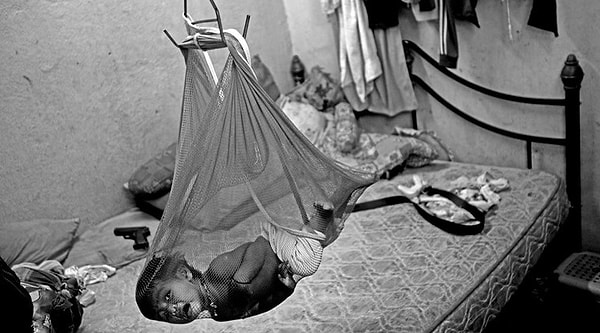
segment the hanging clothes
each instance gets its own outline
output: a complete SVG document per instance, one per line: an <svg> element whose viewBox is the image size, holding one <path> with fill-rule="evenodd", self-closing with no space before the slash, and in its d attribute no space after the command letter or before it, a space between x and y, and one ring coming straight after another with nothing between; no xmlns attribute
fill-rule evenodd
<svg viewBox="0 0 600 333"><path fill-rule="evenodd" d="M466 20L479 28L479 24L475 9L478 0L438 0L439 30L439 61L440 65L450 68L456 68L459 55L459 49L455 19Z"/></svg>
<svg viewBox="0 0 600 333"><path fill-rule="evenodd" d="M456 68L459 54L457 33L456 30L456 26L453 13L449 5L450 0L438 0L439 10L439 62L441 66L452 68Z"/></svg>
<svg viewBox="0 0 600 333"><path fill-rule="evenodd" d="M398 25L399 3L392 4L369 1L342 0L339 7L335 8L338 20L336 33L339 37L339 47L342 87L346 98L354 111L361 111L368 110L372 112L393 116L399 113L416 109L417 103L409 76L405 60L400 29ZM354 22L348 18L357 17L358 29L362 31L361 36L365 36L366 44L361 45L361 49L367 46L369 56L364 65L373 62L373 68L378 68L378 75L371 80L366 89L361 89L362 85L348 80L348 65L349 46L348 41L362 42L348 34L353 32L348 26L349 22ZM327 2L323 6L325 13L330 13L336 2ZM348 12L356 9L356 13ZM366 67L362 72L368 72ZM352 49L359 49L355 45Z"/></svg>
<svg viewBox="0 0 600 333"><path fill-rule="evenodd" d="M373 30L376 29L386 29L392 27L398 26L399 22L400 1L394 1L368 0L363 0L364 2L368 17L369 28Z"/></svg>
<svg viewBox="0 0 600 333"><path fill-rule="evenodd" d="M374 80L382 74L382 70L379 58L377 54L374 38L372 33L368 26L368 20L365 8L361 0L342 0L340 6L337 11L339 26L340 46L339 58L340 68L341 84L344 91L351 91L357 95L359 104L363 104L367 101L367 97L372 91L374 87Z"/></svg>
<svg viewBox="0 0 600 333"><path fill-rule="evenodd" d="M439 18L438 9L436 0L421 0L414 3L411 6L412 11L416 21L419 22L434 20Z"/></svg>
<svg viewBox="0 0 600 333"><path fill-rule="evenodd" d="M344 91L347 99L352 106L354 110L363 110L367 109L372 112L386 115L391 117L403 112L417 109L418 104L409 75L402 43L401 29L398 26L385 29L377 29L373 30L378 55L383 69L382 75L374 81L374 89L368 97L366 102L361 105L351 92Z"/></svg>
<svg viewBox="0 0 600 333"><path fill-rule="evenodd" d="M553 32L555 37L558 37L557 16L557 7L556 0L534 0L533 3L528 22L528 25L544 30L548 31Z"/></svg>
<svg viewBox="0 0 600 333"><path fill-rule="evenodd" d="M459 20L467 21L479 28L480 27L477 15L475 9L477 5L478 0L466 0L458 1L454 0L450 2L450 7L455 16L456 19Z"/></svg>

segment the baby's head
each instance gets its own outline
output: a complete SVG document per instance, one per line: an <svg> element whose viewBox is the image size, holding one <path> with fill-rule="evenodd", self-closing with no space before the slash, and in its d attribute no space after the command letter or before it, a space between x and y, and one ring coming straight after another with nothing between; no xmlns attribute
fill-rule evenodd
<svg viewBox="0 0 600 333"><path fill-rule="evenodd" d="M138 282L136 289L136 301L140 310L144 316L150 319L175 323L188 323L198 318L205 308L206 301L200 288L201 273L196 270L187 263L183 255L179 253L174 253L166 257L153 257L147 265L143 273L148 276L155 275L150 282L144 281L143 276Z"/></svg>

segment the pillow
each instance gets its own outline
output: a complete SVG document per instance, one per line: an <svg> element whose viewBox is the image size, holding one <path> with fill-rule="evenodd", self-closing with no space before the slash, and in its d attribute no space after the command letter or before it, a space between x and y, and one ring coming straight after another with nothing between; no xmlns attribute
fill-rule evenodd
<svg viewBox="0 0 600 333"><path fill-rule="evenodd" d="M145 257L147 250L133 250L134 241L123 237L114 235L114 228L119 227L125 227L146 226L150 229L149 243L158 226L159 220L143 212L136 208L134 208L106 220L85 230L82 234L78 236L67 258L64 263L64 267L76 266L105 264L115 268L119 268Z"/></svg>
<svg viewBox="0 0 600 333"><path fill-rule="evenodd" d="M343 94L339 83L332 78L329 73L324 72L319 66L315 66L311 70L310 74L307 80L287 94L290 99L296 101L306 101L315 107L318 111L323 111L340 103L343 99Z"/></svg>
<svg viewBox="0 0 600 333"><path fill-rule="evenodd" d="M295 101L283 100L282 110L297 128L298 128L314 145L325 129L327 124L327 120L324 113L317 111L311 104Z"/></svg>
<svg viewBox="0 0 600 333"><path fill-rule="evenodd" d="M38 264L46 260L56 260L60 262L64 261L68 254L73 244L80 220L76 218L69 219L39 219L26 221L5 223L0 226L0 255L9 266L25 262Z"/></svg>
<svg viewBox="0 0 600 333"><path fill-rule="evenodd" d="M435 159L447 161L452 161L454 158L452 151L448 148L445 145L437 136L433 131L408 129L408 128L395 127L394 134L408 137L412 137L416 138L425 142L434 150L436 154ZM415 164L418 157L423 157L427 160L428 159L427 165L431 160L433 156L428 156L429 151L422 150L415 154L417 156L411 156L415 159ZM420 165L415 165L415 167L419 166Z"/></svg>
<svg viewBox="0 0 600 333"><path fill-rule="evenodd" d="M393 135L389 135L380 140L376 141L375 146L377 153L377 157L374 162L380 171L385 172L389 171L405 163L409 167L420 167L428 164L437 157L435 150L425 142L416 138Z"/></svg>
<svg viewBox="0 0 600 333"><path fill-rule="evenodd" d="M251 66L255 73L258 81L260 85L267 93L271 98L274 102L278 99L280 95L280 91L274 80L274 79L270 71L260 58L259 55L254 55L251 60Z"/></svg>
<svg viewBox="0 0 600 333"><path fill-rule="evenodd" d="M123 186L137 198L144 199L152 199L160 197L168 193L171 187L175 165L175 159L177 148L177 142L175 142L143 164L133 173L129 181Z"/></svg>
<svg viewBox="0 0 600 333"><path fill-rule="evenodd" d="M334 116L336 145L341 152L345 153L349 153L356 147L360 133L357 121L352 108L349 103L343 102L335 106Z"/></svg>
<svg viewBox="0 0 600 333"><path fill-rule="evenodd" d="M428 143L418 138L403 135L393 134L371 133L361 133L358 139L356 146L350 153L343 153L335 143L334 131L330 130L326 132L324 143L317 147L325 154L338 161L360 170L375 173L383 177L391 177L397 172L402 170L405 166L410 167L418 167L426 165L438 157L438 152Z"/></svg>

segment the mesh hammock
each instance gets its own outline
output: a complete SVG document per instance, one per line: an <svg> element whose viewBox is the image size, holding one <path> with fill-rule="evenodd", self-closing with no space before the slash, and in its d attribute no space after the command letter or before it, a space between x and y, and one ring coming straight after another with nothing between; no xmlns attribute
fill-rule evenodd
<svg viewBox="0 0 600 333"><path fill-rule="evenodd" d="M320 263L323 249L337 238L345 221L363 190L375 181L375 175L351 169L325 156L305 138L259 85L249 64L250 55L244 38L236 31L196 26L188 16L184 16L189 37L180 45L186 64L185 81L175 170L171 193L136 288L136 300L141 311L147 318L181 324L199 318L211 318L221 321L243 318L269 310L289 296L300 279L315 273ZM222 35L230 53L218 81L206 50L223 45Z"/></svg>

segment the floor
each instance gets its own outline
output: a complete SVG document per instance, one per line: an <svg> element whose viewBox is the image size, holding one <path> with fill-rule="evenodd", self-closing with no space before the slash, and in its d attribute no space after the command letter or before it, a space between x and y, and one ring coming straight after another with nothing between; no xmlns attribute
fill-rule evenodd
<svg viewBox="0 0 600 333"><path fill-rule="evenodd" d="M596 298L590 293L561 284L556 274L549 274L545 276L535 278L529 281L525 292L517 293L509 303L504 312L489 325L485 333L518 332L600 332L600 298Z"/></svg>

